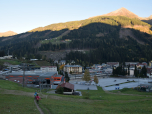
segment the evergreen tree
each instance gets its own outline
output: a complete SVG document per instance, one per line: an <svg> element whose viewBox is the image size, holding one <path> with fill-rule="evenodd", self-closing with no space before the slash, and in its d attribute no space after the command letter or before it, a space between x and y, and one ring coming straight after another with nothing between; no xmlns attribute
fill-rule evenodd
<svg viewBox="0 0 152 114"><path fill-rule="evenodd" d="M65 81L68 82L69 82L70 79L67 72L65 72Z"/></svg>
<svg viewBox="0 0 152 114"><path fill-rule="evenodd" d="M145 66L141 69L141 73L143 77L146 77L147 75L147 70Z"/></svg>
<svg viewBox="0 0 152 114"><path fill-rule="evenodd" d="M130 75L130 63L128 66L128 75Z"/></svg>
<svg viewBox="0 0 152 114"><path fill-rule="evenodd" d="M138 77L138 71L136 66L135 64L135 68L134 73L135 77Z"/></svg>

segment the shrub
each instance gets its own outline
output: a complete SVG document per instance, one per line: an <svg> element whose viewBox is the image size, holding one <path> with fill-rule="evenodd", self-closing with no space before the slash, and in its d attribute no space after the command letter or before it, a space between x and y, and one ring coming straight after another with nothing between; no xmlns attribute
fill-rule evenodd
<svg viewBox="0 0 152 114"><path fill-rule="evenodd" d="M63 94L64 88L63 87L59 87L56 91L56 93L61 94Z"/></svg>

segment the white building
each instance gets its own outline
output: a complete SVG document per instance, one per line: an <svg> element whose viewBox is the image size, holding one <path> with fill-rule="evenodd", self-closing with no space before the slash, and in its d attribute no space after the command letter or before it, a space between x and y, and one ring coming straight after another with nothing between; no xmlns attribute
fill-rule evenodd
<svg viewBox="0 0 152 114"><path fill-rule="evenodd" d="M57 67L55 66L42 66L41 69L42 72L57 72Z"/></svg>
<svg viewBox="0 0 152 114"><path fill-rule="evenodd" d="M130 69L130 76L134 76L134 70Z"/></svg>
<svg viewBox="0 0 152 114"><path fill-rule="evenodd" d="M11 55L6 56L0 57L0 59L12 59L13 56Z"/></svg>
<svg viewBox="0 0 152 114"><path fill-rule="evenodd" d="M71 73L81 74L82 72L82 66L78 65L65 65L64 68L64 72L69 72L67 73L73 72Z"/></svg>

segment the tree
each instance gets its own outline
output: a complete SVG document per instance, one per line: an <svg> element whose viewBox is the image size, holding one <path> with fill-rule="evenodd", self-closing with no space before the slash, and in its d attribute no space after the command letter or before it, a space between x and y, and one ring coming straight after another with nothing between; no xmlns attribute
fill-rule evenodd
<svg viewBox="0 0 152 114"><path fill-rule="evenodd" d="M128 75L130 75L130 63L128 66Z"/></svg>
<svg viewBox="0 0 152 114"><path fill-rule="evenodd" d="M142 76L145 77L147 76L147 70L145 66L141 69L141 74L142 74L141 78Z"/></svg>
<svg viewBox="0 0 152 114"><path fill-rule="evenodd" d="M68 82L69 82L70 79L67 72L65 72L65 81Z"/></svg>
<svg viewBox="0 0 152 114"><path fill-rule="evenodd" d="M63 94L64 90L64 88L60 86L60 87L56 89L56 93L61 94Z"/></svg>
<svg viewBox="0 0 152 114"><path fill-rule="evenodd" d="M91 80L89 70L87 69L85 69L85 72L82 78L84 80L87 82Z"/></svg>
<svg viewBox="0 0 152 114"><path fill-rule="evenodd" d="M59 67L60 70L64 70L63 69L65 65L63 64Z"/></svg>
<svg viewBox="0 0 152 114"><path fill-rule="evenodd" d="M98 80L98 79L96 75L94 77L94 81L97 85L99 81Z"/></svg>
<svg viewBox="0 0 152 114"><path fill-rule="evenodd" d="M138 71L136 66L135 64L135 68L134 73L135 77L138 77Z"/></svg>

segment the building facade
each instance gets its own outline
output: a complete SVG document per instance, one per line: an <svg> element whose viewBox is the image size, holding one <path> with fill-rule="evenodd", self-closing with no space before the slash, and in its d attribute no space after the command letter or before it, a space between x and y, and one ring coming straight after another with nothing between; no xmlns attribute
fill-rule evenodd
<svg viewBox="0 0 152 114"><path fill-rule="evenodd" d="M65 72L71 73L70 72L73 74L81 74L82 72L82 66L78 65L65 65L63 71L64 69L64 73Z"/></svg>
<svg viewBox="0 0 152 114"><path fill-rule="evenodd" d="M42 72L57 72L57 67L55 66L43 66L40 68Z"/></svg>

